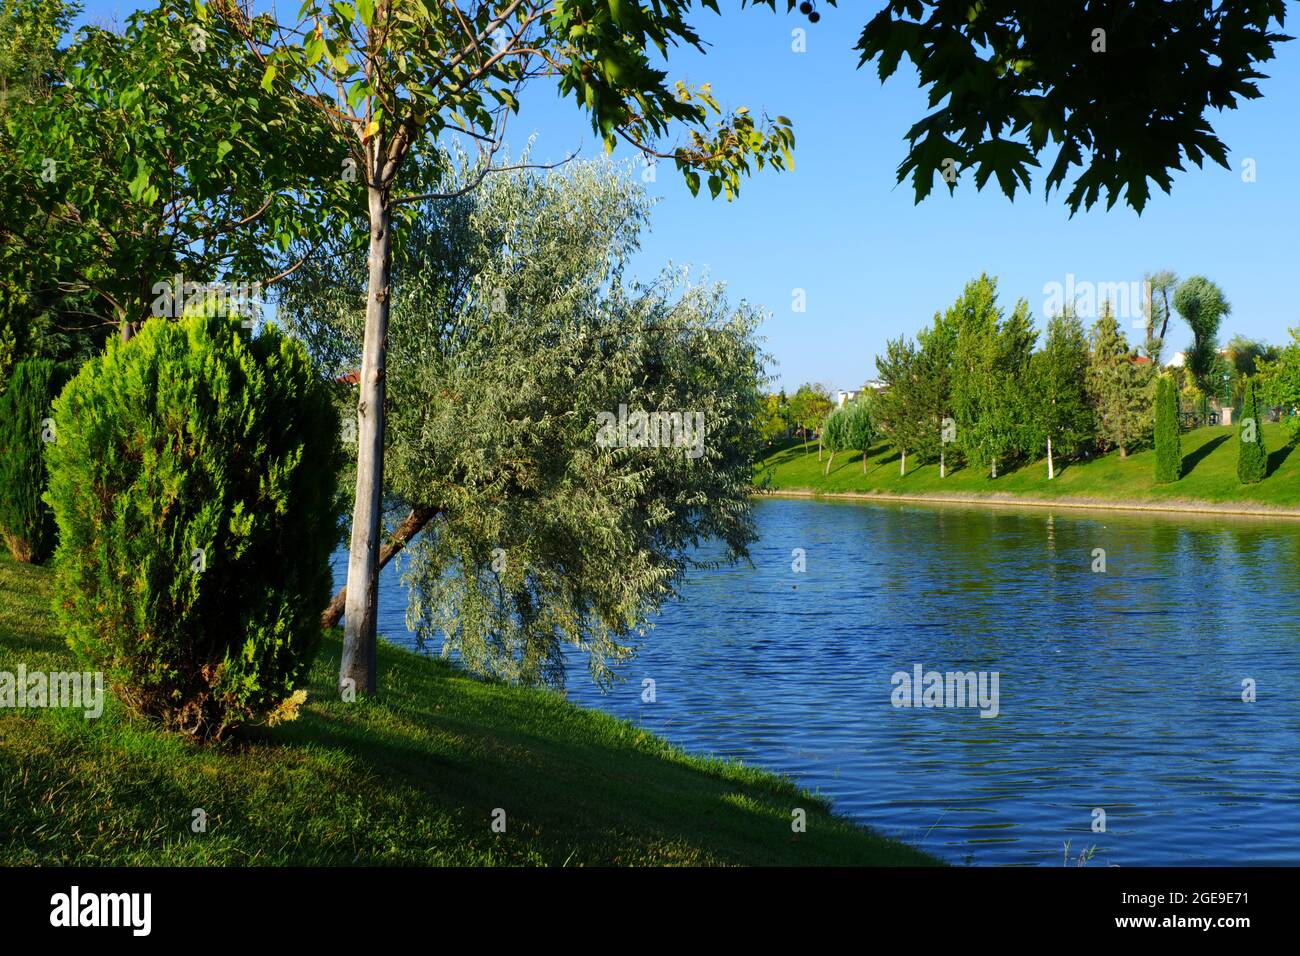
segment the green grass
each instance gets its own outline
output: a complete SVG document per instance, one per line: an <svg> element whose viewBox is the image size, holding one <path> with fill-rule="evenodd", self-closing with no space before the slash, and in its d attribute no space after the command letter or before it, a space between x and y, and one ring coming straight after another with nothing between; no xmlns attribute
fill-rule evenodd
<svg viewBox="0 0 1300 956"><path fill-rule="evenodd" d="M232 746L198 747L131 716L111 697L102 718L88 721L75 711L0 710L0 864L157 865L507 864L591 865L738 864L933 864L932 857L831 814L826 804L782 778L731 762L690 757L632 724L569 704L560 694L476 680L445 664L381 643L380 697L346 705L333 693L340 647L330 634L314 669L308 702L296 722L257 730ZM49 572L0 557L0 671L78 669L52 623ZM791 809L807 809L807 833L791 832ZM191 833L192 810L207 812L207 833ZM507 833L491 832L493 809L506 810Z"/></svg>
<svg viewBox="0 0 1300 956"><path fill-rule="evenodd" d="M806 454L801 443L788 444L772 452L758 468L758 477L769 477L773 490L799 490L823 493L850 492L902 495L1007 495L1047 499L1075 498L1107 502L1176 503L1259 506L1300 509L1300 453L1294 454L1282 425L1266 425L1262 430L1270 457L1268 477L1254 485L1242 485L1237 479L1237 440L1235 428L1210 426L1182 434L1183 477L1177 482L1157 486L1154 480L1154 450L1148 449L1121 459L1117 453L1068 464L1058 460L1056 479L1048 481L1045 461L1036 461L992 479L985 471L962 467L941 480L937 462L916 466L909 459L907 475L899 476L899 456L883 444L868 451L865 476L861 452L838 454L828 476L823 476L824 460L819 463L814 442Z"/></svg>

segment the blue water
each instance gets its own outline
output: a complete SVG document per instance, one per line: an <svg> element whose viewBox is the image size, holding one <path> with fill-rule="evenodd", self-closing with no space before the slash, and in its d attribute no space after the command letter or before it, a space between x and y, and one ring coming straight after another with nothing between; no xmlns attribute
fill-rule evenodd
<svg viewBox="0 0 1300 956"><path fill-rule="evenodd" d="M785 774L830 798L838 811L958 863L1060 865L1066 840L1073 854L1096 846L1092 865L1300 864L1300 524L1239 519L764 499L755 505L760 539L752 551L753 565L695 574L650 632L621 684L602 696L574 656L567 687L570 699L640 723L689 751L733 757ZM975 708L895 708L891 675L917 664L928 670L999 672L999 715L982 719ZM410 644L400 583L392 567L382 575L380 629L388 638ZM654 679L656 701L642 703L644 678ZM1106 811L1106 832L1092 831L1095 808ZM806 572L791 570L796 547L806 554ZM1257 700L1242 701L1245 679L1254 679ZM1094 572L1097 548L1105 550L1106 572Z"/></svg>

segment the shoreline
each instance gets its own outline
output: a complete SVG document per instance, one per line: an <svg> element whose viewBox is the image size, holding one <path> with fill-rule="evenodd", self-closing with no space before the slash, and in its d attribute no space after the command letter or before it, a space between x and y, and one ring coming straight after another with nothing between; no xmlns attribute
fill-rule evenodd
<svg viewBox="0 0 1300 956"><path fill-rule="evenodd" d="M861 500L879 502L894 502L973 505L985 507L1031 508L1035 509L1054 508L1089 511L1111 511L1205 515L1231 517L1276 518L1300 522L1300 508L1279 508L1266 505L1232 504L1181 499L1158 501L1138 499L1101 499L1074 497L1048 498L1024 497L1011 494L986 495L973 493L923 494L902 495L883 492L830 492L807 489L785 488L753 491L751 497L784 497L788 498Z"/></svg>

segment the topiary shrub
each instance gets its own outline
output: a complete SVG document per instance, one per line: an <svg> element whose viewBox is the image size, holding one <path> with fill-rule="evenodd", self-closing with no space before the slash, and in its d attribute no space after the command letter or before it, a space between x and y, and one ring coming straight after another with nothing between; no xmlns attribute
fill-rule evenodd
<svg viewBox="0 0 1300 956"><path fill-rule="evenodd" d="M1242 413L1239 429L1238 475L1241 483L1255 483L1260 481L1266 476L1268 458L1262 430L1263 421L1259 413L1254 377L1247 379L1244 387Z"/></svg>
<svg viewBox="0 0 1300 956"><path fill-rule="evenodd" d="M45 443L58 437L47 421L51 416L51 403L69 377L67 369L47 359L29 359L16 364L0 402L0 535L16 561L44 564L54 549L55 525L49 506L42 499L47 479L44 451Z"/></svg>
<svg viewBox="0 0 1300 956"><path fill-rule="evenodd" d="M1172 379L1162 375L1157 381L1155 416L1155 445L1156 449L1155 480L1158 484L1180 480L1182 470L1181 429L1177 391Z"/></svg>
<svg viewBox="0 0 1300 956"><path fill-rule="evenodd" d="M195 315L176 322L153 319L127 344L112 340L102 356L86 364L53 406L59 441L48 448L50 480L47 496L61 533L55 561L57 609L71 646L106 672L117 694L136 711L196 737L219 738L242 723L292 718L305 693L300 691L320 637L319 616L330 595L329 556L337 536L336 474L341 463L338 414L301 345L270 328L253 337L235 319Z"/></svg>

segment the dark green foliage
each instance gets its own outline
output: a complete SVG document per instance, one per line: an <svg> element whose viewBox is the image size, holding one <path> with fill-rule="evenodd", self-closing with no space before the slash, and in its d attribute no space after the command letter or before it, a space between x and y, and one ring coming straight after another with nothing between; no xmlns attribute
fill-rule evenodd
<svg viewBox="0 0 1300 956"><path fill-rule="evenodd" d="M1105 193L1107 209L1121 197L1140 213L1148 200L1152 181L1167 192L1187 159L1199 166L1207 158L1227 169L1227 150L1210 125L1207 111L1235 108L1239 100L1259 97L1260 65L1273 58L1275 45L1292 39L1272 29L1283 25L1286 9L1281 0L1248 0L1209 4L1195 0L1135 4L1130 2L974 3L964 0L890 0L866 25L857 45L863 64L876 59L882 81L895 72L904 56L912 62L932 109L907 132L908 154L898 171L899 182L911 175L918 202L930 192L935 178L947 169L973 169L977 189L993 177L1008 196L1030 185L1030 173L1045 152L1052 162L1043 181L1047 190L1063 186L1073 167L1081 170L1065 199L1072 212L1090 207Z"/></svg>
<svg viewBox="0 0 1300 956"><path fill-rule="evenodd" d="M16 560L41 564L52 554L55 538L55 525L49 508L42 499L47 478L44 456L43 432L52 437L43 424L51 415L51 402L68 378L66 369L46 359L30 359L17 364L0 400L0 535Z"/></svg>
<svg viewBox="0 0 1300 956"><path fill-rule="evenodd" d="M1231 314L1231 306L1215 283L1201 276L1192 276L1178 286L1174 299L1175 307L1193 332L1194 338L1186 357L1186 367L1202 393L1202 418L1208 413L1208 397L1221 393L1219 387L1227 373L1218 354L1216 337L1223 316Z"/></svg>
<svg viewBox="0 0 1300 956"><path fill-rule="evenodd" d="M1177 390L1170 376L1160 376L1157 384L1155 412L1155 446L1156 452L1155 479L1159 484L1180 480L1182 470L1181 431Z"/></svg>
<svg viewBox="0 0 1300 956"><path fill-rule="evenodd" d="M1246 381L1243 398L1242 415L1239 427L1238 477L1242 483L1249 484L1261 481L1266 476L1268 456L1265 445L1256 392L1255 380L1251 378Z"/></svg>
<svg viewBox="0 0 1300 956"><path fill-rule="evenodd" d="M1087 338L1081 322L1069 305L1063 311L1048 320L1043 349L1032 356L1030 367L1030 387L1022 393L1027 400L1026 417L1036 450L1050 441L1054 454L1070 458L1095 441L1096 427L1095 416L1087 395L1087 373L1089 357Z"/></svg>
<svg viewBox="0 0 1300 956"><path fill-rule="evenodd" d="M87 363L53 405L58 440L47 451L51 479L46 498L53 509L60 535L56 559L59 616L72 648L106 671L119 696L138 711L195 736L219 737L243 722L292 717L319 637L318 615L330 596L329 555L335 541L335 480L341 460L338 417L303 348L271 328L252 338L235 319L197 315L178 322L153 320L129 343L111 340L104 355Z"/></svg>

